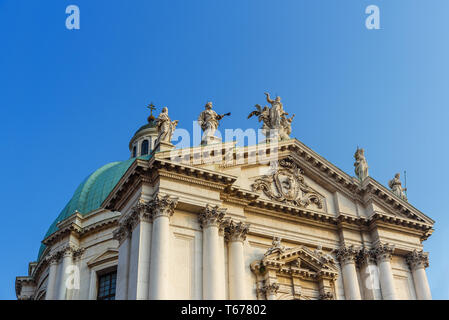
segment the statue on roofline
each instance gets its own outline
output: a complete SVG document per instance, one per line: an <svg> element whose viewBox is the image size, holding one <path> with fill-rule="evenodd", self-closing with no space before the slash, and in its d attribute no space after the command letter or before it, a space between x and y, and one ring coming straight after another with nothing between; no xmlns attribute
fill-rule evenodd
<svg viewBox="0 0 449 320"><path fill-rule="evenodd" d="M295 115L292 115L289 119L285 116L289 114L283 109L283 104L281 103L281 99L278 95L274 100L270 98L269 93L265 93L267 102L272 105L271 107L265 106L263 108L258 104L255 105L256 110L252 112L248 115L248 119L254 116L258 116L259 123L263 121L262 132L267 138L267 140L286 140L290 139L289 135L291 134L291 124L293 119Z"/></svg>
<svg viewBox="0 0 449 320"><path fill-rule="evenodd" d="M230 116L231 114L230 112L220 115L215 112L212 108L213 107L212 102L208 102L205 106L205 110L201 112L198 119L198 123L204 132L202 138L201 144L208 144L221 141L220 139L214 135L219 125L219 121L226 116Z"/></svg>
<svg viewBox="0 0 449 320"><path fill-rule="evenodd" d="M405 192L407 189L408 188L403 188L402 185L400 178L400 174L398 173L396 173L394 178L388 182L388 184L392 192L398 197L403 200L407 201L407 197L405 193Z"/></svg>
<svg viewBox="0 0 449 320"><path fill-rule="evenodd" d="M168 115L168 108L164 107L156 120L156 129L157 127L158 136L155 143L156 147L159 143L162 143L171 144L172 137L176 127L178 123L178 120L172 121L171 120Z"/></svg>
<svg viewBox="0 0 449 320"><path fill-rule="evenodd" d="M357 149L354 155L355 161L354 165L355 169L355 173L357 177L360 181L362 181L367 177L369 176L368 169L369 168L364 154L364 150L363 148L359 149L357 146Z"/></svg>

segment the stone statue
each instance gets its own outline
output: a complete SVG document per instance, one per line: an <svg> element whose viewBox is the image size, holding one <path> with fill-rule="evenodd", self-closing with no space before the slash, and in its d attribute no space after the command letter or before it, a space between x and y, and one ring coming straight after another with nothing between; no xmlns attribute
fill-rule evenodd
<svg viewBox="0 0 449 320"><path fill-rule="evenodd" d="M274 236L276 237L273 237L272 246L268 249L264 255L265 256L267 256L275 252L281 253L285 251L285 247L281 245L281 239L282 238Z"/></svg>
<svg viewBox="0 0 449 320"><path fill-rule="evenodd" d="M168 108L164 107L156 120L156 126L158 134L158 136L156 140L155 145L156 146L161 143L171 144L171 140L175 129L178 123L178 120L172 121L171 120L168 115Z"/></svg>
<svg viewBox="0 0 449 320"><path fill-rule="evenodd" d="M271 104L271 107L265 106L263 108L257 104L255 106L256 110L252 112L248 115L248 119L255 115L259 117L258 120L263 122L262 132L267 138L267 140L286 140L290 139L289 135L291 134L291 125L294 115L290 118L286 118L287 112L284 111L283 106L281 99L278 95L273 101L270 97L269 93L265 93L267 102Z"/></svg>
<svg viewBox="0 0 449 320"><path fill-rule="evenodd" d="M283 117L281 118L281 122L280 139L282 140L286 140L290 139L291 129L291 124L295 115L294 113L290 118Z"/></svg>
<svg viewBox="0 0 449 320"><path fill-rule="evenodd" d="M394 178L388 182L388 184L393 193L400 198L406 201L407 201L407 196L406 198L405 191L408 189L406 188L402 188L402 184L400 180L400 174L398 173L396 173Z"/></svg>
<svg viewBox="0 0 449 320"><path fill-rule="evenodd" d="M359 180L362 181L367 177L369 176L367 162L364 153L364 149L359 149L357 146L357 149L354 155L355 161L354 165L355 169L355 173Z"/></svg>
<svg viewBox="0 0 449 320"><path fill-rule="evenodd" d="M215 142L219 142L220 140L219 138L214 136L215 132L218 128L219 122L223 117L231 115L231 113L229 112L222 115L217 114L212 108L213 107L212 102L208 102L205 106L205 110L201 113L198 119L198 123L204 132L202 139L202 144L207 144Z"/></svg>

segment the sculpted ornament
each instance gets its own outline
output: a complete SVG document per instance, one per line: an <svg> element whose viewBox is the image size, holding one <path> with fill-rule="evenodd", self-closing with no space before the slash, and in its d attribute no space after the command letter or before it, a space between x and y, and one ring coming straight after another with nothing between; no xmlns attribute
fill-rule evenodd
<svg viewBox="0 0 449 320"><path fill-rule="evenodd" d="M261 178L256 179L252 186L253 191L257 191L262 190L266 196L273 200L296 206L306 207L312 203L321 209L323 206L322 198L311 188L306 184L303 175L303 171L294 162L291 157L289 157L279 161L278 169L274 170L274 173L262 176Z"/></svg>
<svg viewBox="0 0 449 320"><path fill-rule="evenodd" d="M369 176L368 170L368 166L364 153L364 149L359 149L357 146L357 149L354 155L355 161L354 165L355 169L355 173L357 177L360 181L362 181Z"/></svg>

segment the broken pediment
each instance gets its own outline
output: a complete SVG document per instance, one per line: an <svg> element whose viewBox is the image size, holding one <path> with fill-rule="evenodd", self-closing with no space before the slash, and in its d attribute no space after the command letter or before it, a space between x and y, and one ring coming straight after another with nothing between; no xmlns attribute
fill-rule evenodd
<svg viewBox="0 0 449 320"><path fill-rule="evenodd" d="M324 205L324 197L306 183L304 178L303 171L293 160L290 156L276 162L274 162L269 173L265 175L258 177L251 186L253 191L258 192L262 191L269 199L291 205L305 208L312 204L316 205L317 208L322 209Z"/></svg>
<svg viewBox="0 0 449 320"><path fill-rule="evenodd" d="M335 259L330 255L325 253L319 249L313 251L304 246L299 246L297 247L288 249L284 249L281 247L276 247L275 250L268 249L267 254L260 260L253 262L251 267L254 272L264 273L269 269L273 269L282 274L295 274L300 275L306 278L316 278L323 276L330 278L336 278L338 274L338 268Z"/></svg>

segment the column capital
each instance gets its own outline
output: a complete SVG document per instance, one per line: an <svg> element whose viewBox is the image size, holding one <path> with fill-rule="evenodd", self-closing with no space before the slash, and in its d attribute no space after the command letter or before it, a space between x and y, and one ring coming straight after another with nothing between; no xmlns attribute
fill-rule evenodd
<svg viewBox="0 0 449 320"><path fill-rule="evenodd" d="M394 250L394 245L391 245L387 243L385 244L380 243L374 250L374 252L376 259L377 262L381 262L390 261L392 257Z"/></svg>
<svg viewBox="0 0 449 320"><path fill-rule="evenodd" d="M357 256L357 263L359 266L363 266L365 265L367 266L371 264L376 264L376 255L374 249L368 249L364 247L360 249Z"/></svg>
<svg viewBox="0 0 449 320"><path fill-rule="evenodd" d="M418 251L416 249L406 255L406 260L412 270L418 269L421 268L426 269L429 265L429 260L428 256L429 254L428 252Z"/></svg>
<svg viewBox="0 0 449 320"><path fill-rule="evenodd" d="M247 233L248 233L250 225L242 222L236 222L236 221L229 218L224 221L223 226L224 226L225 238L228 241L241 241L241 242L245 241Z"/></svg>
<svg viewBox="0 0 449 320"><path fill-rule="evenodd" d="M279 285L278 283L272 283L268 284L265 284L260 290L260 291L268 296L277 294L278 291L280 286Z"/></svg>
<svg viewBox="0 0 449 320"><path fill-rule="evenodd" d="M48 254L46 258L45 258L48 264L53 265L57 265L60 260L62 256L61 252L58 251L51 254Z"/></svg>
<svg viewBox="0 0 449 320"><path fill-rule="evenodd" d="M200 212L199 219L200 223L203 228L210 226L216 226L220 228L222 225L225 213L226 213L226 208L219 208L218 206L214 206L207 204L206 206L201 213Z"/></svg>
<svg viewBox="0 0 449 320"><path fill-rule="evenodd" d="M129 238L130 234L130 232L129 227L125 224L120 224L118 228L113 231L113 239L118 240L119 244L119 247L125 240L125 239Z"/></svg>
<svg viewBox="0 0 449 320"><path fill-rule="evenodd" d="M132 207L131 212L129 223L132 225L132 229L141 221L150 222L151 224L153 217L151 210L151 206L150 202L146 202L142 200L140 200L136 205Z"/></svg>
<svg viewBox="0 0 449 320"><path fill-rule="evenodd" d="M322 300L334 300L334 294L331 292L327 291L321 294L320 295L319 299Z"/></svg>
<svg viewBox="0 0 449 320"><path fill-rule="evenodd" d="M352 245L347 246L345 245L335 251L337 259L344 265L344 264L355 263L359 250Z"/></svg>
<svg viewBox="0 0 449 320"><path fill-rule="evenodd" d="M174 210L178 202L178 197L174 197L169 195L164 195L158 194L149 202L148 206L152 213L153 220L163 216L169 218L174 214Z"/></svg>

